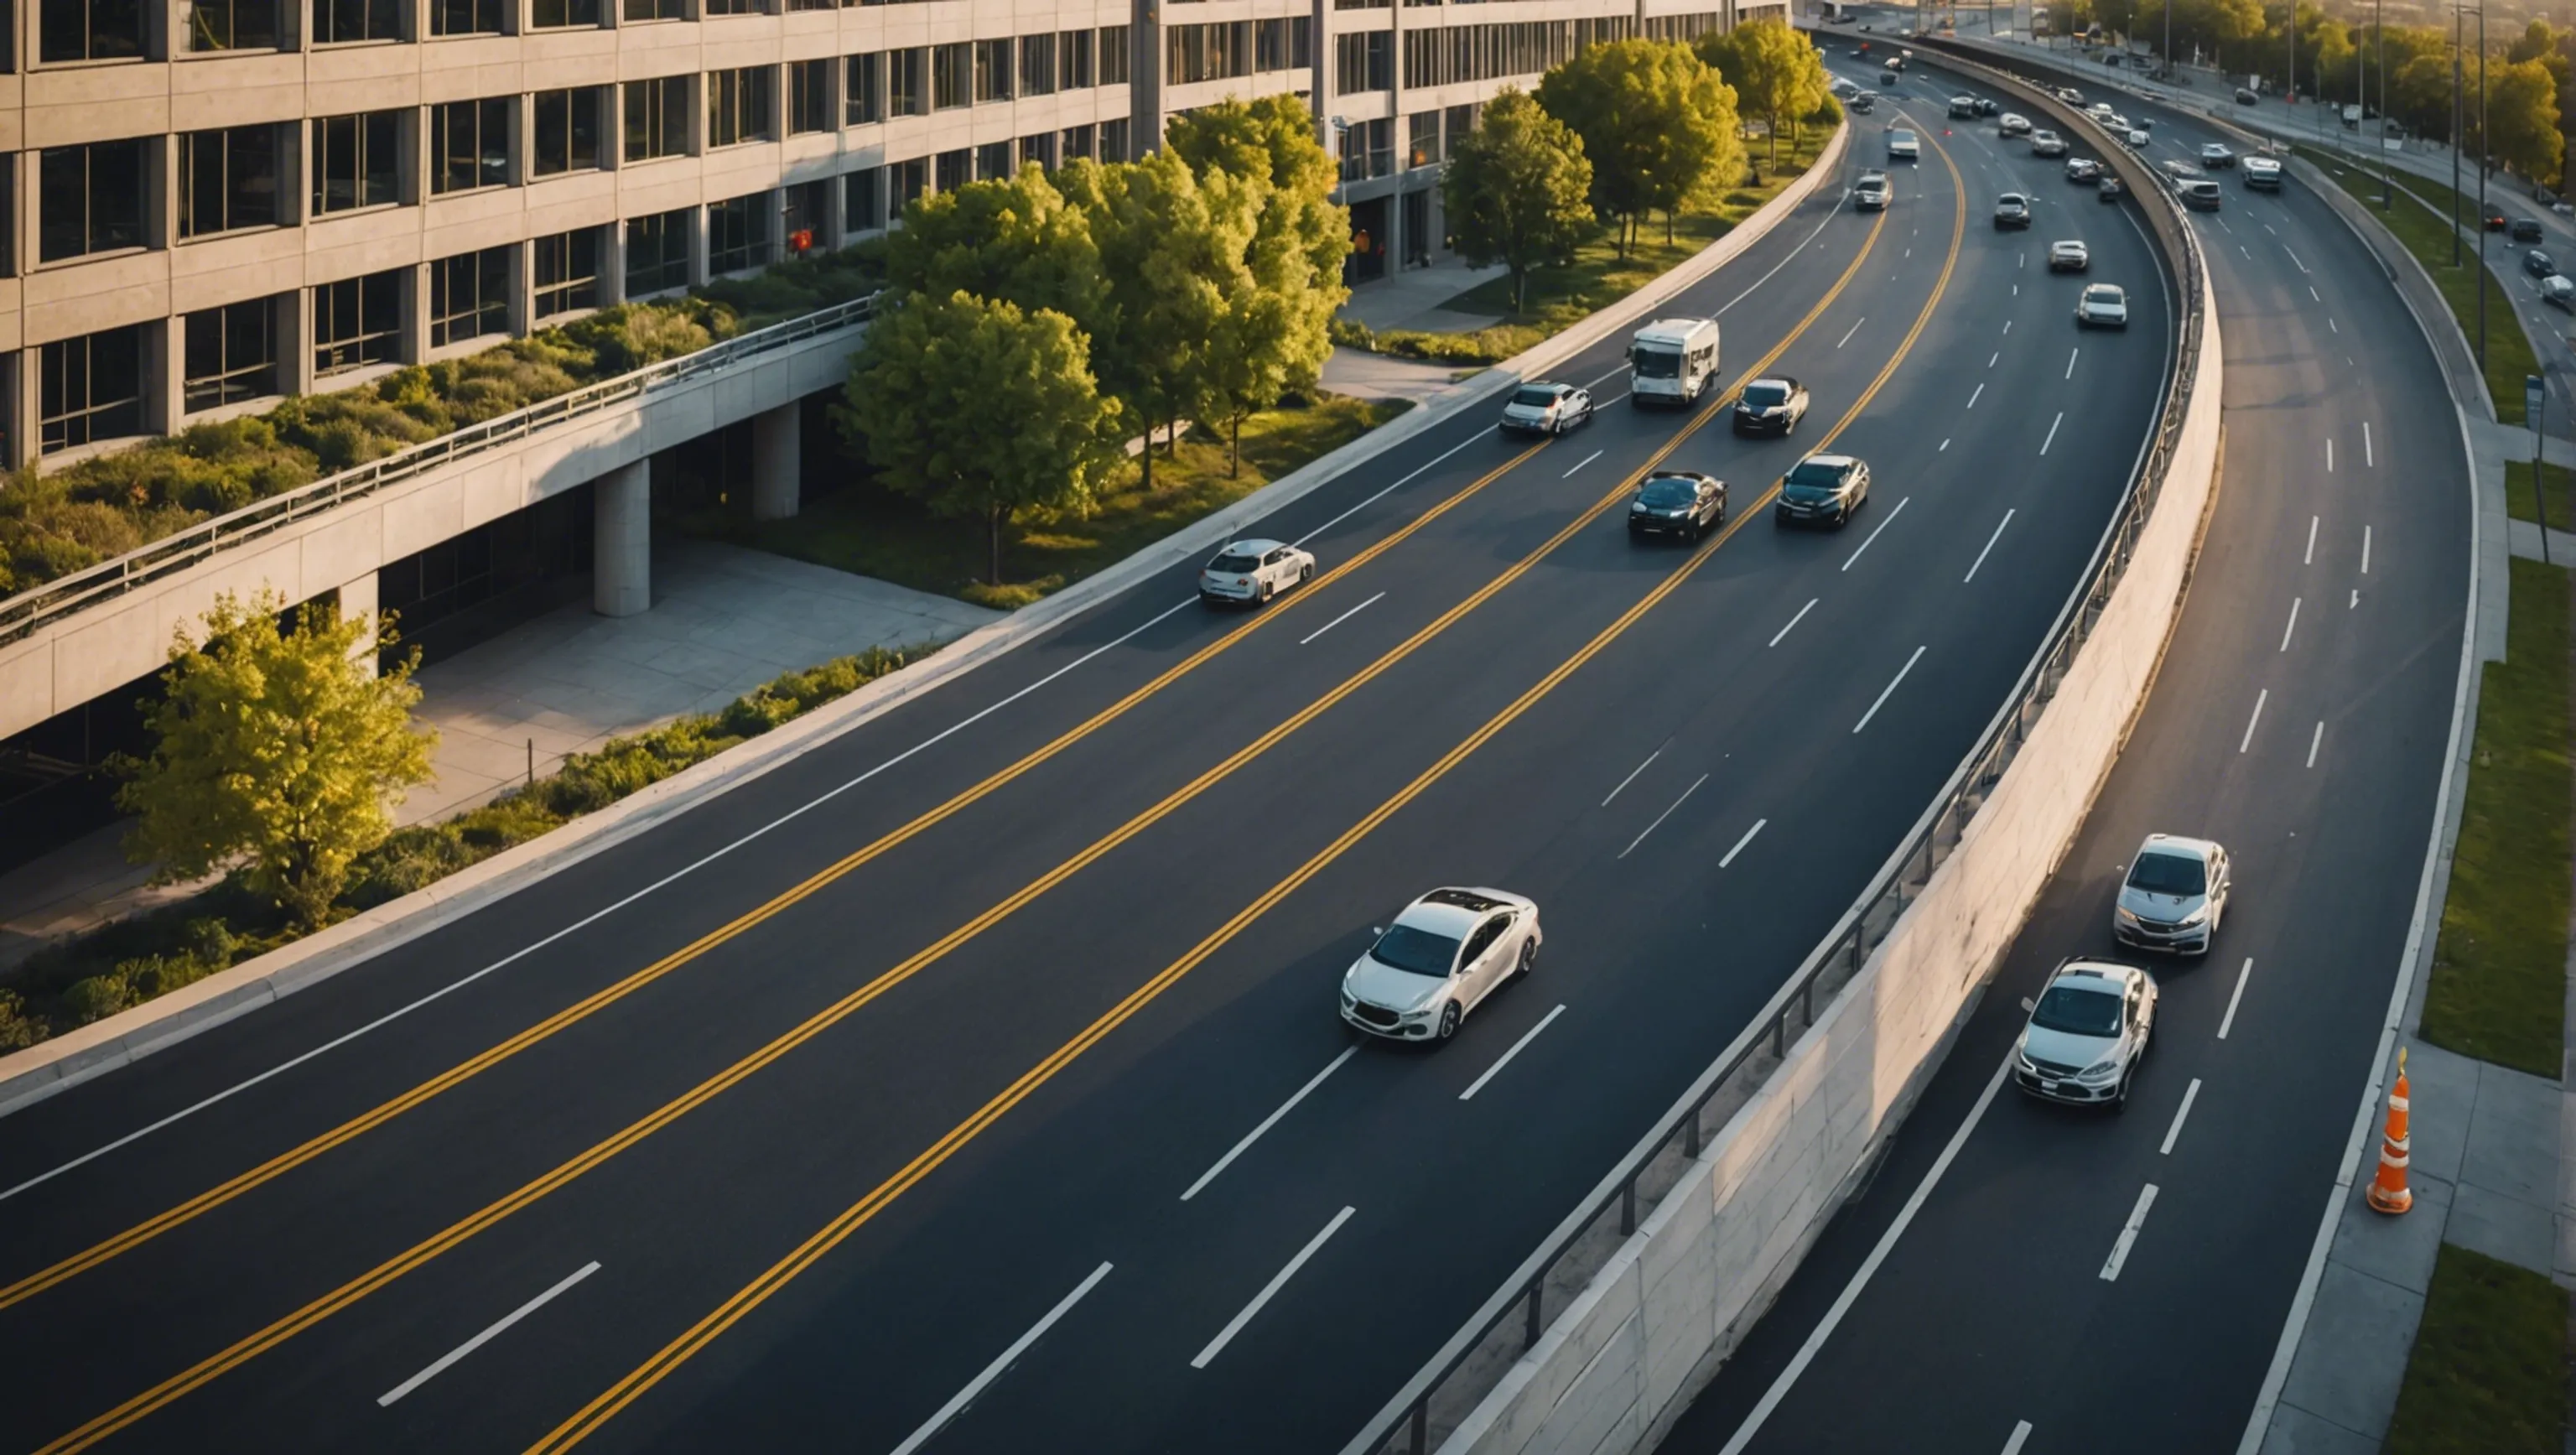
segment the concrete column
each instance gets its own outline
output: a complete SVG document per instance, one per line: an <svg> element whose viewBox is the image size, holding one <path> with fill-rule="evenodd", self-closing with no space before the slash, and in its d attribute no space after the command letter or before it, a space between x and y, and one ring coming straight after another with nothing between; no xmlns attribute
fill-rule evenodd
<svg viewBox="0 0 2576 1455"><path fill-rule="evenodd" d="M344 584L337 589L339 612L343 621L355 618L373 618L379 607L379 577L372 571L351 582ZM375 633L371 632L361 637L350 653L353 661L357 661L373 675L377 661Z"/></svg>
<svg viewBox="0 0 2576 1455"><path fill-rule="evenodd" d="M599 614L616 618L638 614L650 608L650 501L648 457L597 479L594 484L594 610Z"/></svg>
<svg viewBox="0 0 2576 1455"><path fill-rule="evenodd" d="M753 421L753 516L756 521L790 518L799 514L801 475L801 401L793 401L756 415Z"/></svg>

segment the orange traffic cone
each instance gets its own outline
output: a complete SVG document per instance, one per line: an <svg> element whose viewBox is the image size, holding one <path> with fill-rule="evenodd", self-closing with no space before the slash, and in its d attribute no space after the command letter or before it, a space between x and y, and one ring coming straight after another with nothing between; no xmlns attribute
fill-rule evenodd
<svg viewBox="0 0 2576 1455"><path fill-rule="evenodd" d="M2387 1121L2378 1171L2365 1197L2373 1209L2385 1214L2403 1214L2411 1209L2413 1197L2406 1178L2412 1148L2409 1132L2409 1085L2406 1073L2406 1050L2399 1048L2398 1076L2390 1097Z"/></svg>

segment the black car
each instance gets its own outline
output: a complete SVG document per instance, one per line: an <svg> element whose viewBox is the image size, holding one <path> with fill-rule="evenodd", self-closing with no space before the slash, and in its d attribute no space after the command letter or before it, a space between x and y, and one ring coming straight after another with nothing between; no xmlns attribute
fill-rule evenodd
<svg viewBox="0 0 2576 1455"><path fill-rule="evenodd" d="M1784 437L1792 433L1807 412L1810 401L1808 390L1796 379L1783 376L1772 376L1753 380L1744 385L1734 409L1733 428L1738 435L1778 434Z"/></svg>
<svg viewBox="0 0 2576 1455"><path fill-rule="evenodd" d="M2485 206L2483 213L2483 226L2486 231L2508 231L2510 221L2507 214L2500 208L2491 203Z"/></svg>
<svg viewBox="0 0 2576 1455"><path fill-rule="evenodd" d="M1627 526L1632 540L1651 535L1664 535L1695 541L1726 518L1726 484L1719 479L1694 472L1657 472L1646 477L1629 507Z"/></svg>
<svg viewBox="0 0 2576 1455"><path fill-rule="evenodd" d="M1977 114L1982 117L1990 117L1998 114L2000 110L1999 104L1991 98L1979 97L1976 103Z"/></svg>
<svg viewBox="0 0 2576 1455"><path fill-rule="evenodd" d="M2234 91L2234 99L2237 104L2249 106L2258 104L2260 99L2257 93L2247 88L2239 87Z"/></svg>
<svg viewBox="0 0 2576 1455"><path fill-rule="evenodd" d="M2534 249L2525 254L2523 266L2526 273L2537 278L2543 278L2557 274L2560 270L2547 252L2538 249Z"/></svg>
<svg viewBox="0 0 2576 1455"><path fill-rule="evenodd" d="M2535 243L2541 241L2544 235L2541 225L2535 220L2527 218L2516 218L2511 222L2509 232L2510 240L2517 243Z"/></svg>
<svg viewBox="0 0 2576 1455"><path fill-rule="evenodd" d="M2005 193L1998 199L1993 216L1993 223L1996 230L2027 229L2031 223L2029 199L2021 193Z"/></svg>
<svg viewBox="0 0 2576 1455"><path fill-rule="evenodd" d="M1809 524L1843 526L1866 501L1870 485L1869 466L1854 457L1815 453L1801 462L1786 475L1775 508L1775 522L1780 525Z"/></svg>

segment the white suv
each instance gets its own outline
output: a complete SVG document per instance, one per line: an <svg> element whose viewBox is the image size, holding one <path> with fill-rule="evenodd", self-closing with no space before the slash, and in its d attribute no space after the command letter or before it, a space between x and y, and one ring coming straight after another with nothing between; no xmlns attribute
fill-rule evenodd
<svg viewBox="0 0 2576 1455"><path fill-rule="evenodd" d="M2143 969L2109 962L2077 960L2060 965L2039 997L2022 1001L2030 1015L2012 1063L2017 1086L2033 1096L2065 1103L2108 1106L2115 1112L2124 1109L2135 1074L2150 1046L2159 996L2155 980Z"/></svg>
<svg viewBox="0 0 2576 1455"><path fill-rule="evenodd" d="M1316 564L1314 555L1296 546L1265 538L1237 541L1222 548L1201 571L1197 587L1202 600L1210 604L1263 604L1277 593L1311 579Z"/></svg>
<svg viewBox="0 0 2576 1455"><path fill-rule="evenodd" d="M2112 930L2122 944L2203 955L2210 949L2232 889L2231 864L2226 849L2211 840L2150 833L2129 866L2115 905Z"/></svg>

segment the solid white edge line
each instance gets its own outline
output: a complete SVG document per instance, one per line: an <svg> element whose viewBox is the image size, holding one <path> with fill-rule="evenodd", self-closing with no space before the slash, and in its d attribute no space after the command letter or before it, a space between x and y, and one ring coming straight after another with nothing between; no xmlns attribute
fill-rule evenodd
<svg viewBox="0 0 2576 1455"><path fill-rule="evenodd" d="M1860 733L1926 651L1926 647L1919 645L1852 730L1853 735Z"/></svg>
<svg viewBox="0 0 2576 1455"><path fill-rule="evenodd" d="M1757 820L1721 858L1717 864L1720 869L1727 868L1767 825L1767 817Z"/></svg>
<svg viewBox="0 0 2576 1455"><path fill-rule="evenodd" d="M891 1455L912 1455L944 1428L1074 1306L1111 1272L1114 1265L1104 1261L1084 1280L898 1446Z"/></svg>
<svg viewBox="0 0 2576 1455"><path fill-rule="evenodd" d="M1839 570L1847 572L1875 541L1884 530L1895 521L1910 501L1910 496L1900 499L1896 506L1886 515L1844 563Z"/></svg>
<svg viewBox="0 0 2576 1455"><path fill-rule="evenodd" d="M389 1407L600 1269L600 1263L593 1260L520 1306L378 1398L379 1407Z"/></svg>
<svg viewBox="0 0 2576 1455"><path fill-rule="evenodd" d="M2044 457L2051 446L2063 419L2063 411L2060 411L2054 419L2038 454Z"/></svg>
<svg viewBox="0 0 2576 1455"><path fill-rule="evenodd" d="M1633 840L1617 857L1623 859L1670 816L1701 786L1708 780L1709 774L1705 772L1687 788Z"/></svg>
<svg viewBox="0 0 2576 1455"><path fill-rule="evenodd" d="M1300 646L1309 644L1335 627L1381 600L1388 593L1381 591L1375 595L1343 612L1298 642Z"/></svg>
<svg viewBox="0 0 2576 1455"><path fill-rule="evenodd" d="M1841 211L1849 195L1847 190L1836 197L1824 216L1805 238L1766 273L1712 313L1712 317L1721 315L1766 284L1779 272L1806 250ZM1622 370L1630 366L1623 363Z"/></svg>
<svg viewBox="0 0 2576 1455"><path fill-rule="evenodd" d="M2032 1432L2034 1426L2027 1420L2022 1420L2017 1422L2000 1455L2017 1455Z"/></svg>
<svg viewBox="0 0 2576 1455"><path fill-rule="evenodd" d="M2242 996L2246 988L2254 962L2253 957L2248 956L2242 964L2217 1033L2217 1039L2224 1040L2228 1038Z"/></svg>
<svg viewBox="0 0 2576 1455"><path fill-rule="evenodd" d="M2201 1079L2193 1078L2187 1086L2186 1091L2159 1149L2159 1155L2169 1156L2183 1127L2202 1084Z"/></svg>
<svg viewBox="0 0 2576 1455"><path fill-rule="evenodd" d="M1767 645L1775 648L1779 643L1819 602L1821 598L1811 598L1771 640Z"/></svg>
<svg viewBox="0 0 2576 1455"><path fill-rule="evenodd" d="M2268 688L2258 690L2258 698L2240 743L2240 755L2246 753L2250 747L2250 740L2259 722L2261 714L2268 699Z"/></svg>
<svg viewBox="0 0 2576 1455"><path fill-rule="evenodd" d="M1378 491L1373 493L1291 542L1301 547L1423 474L1440 465L1472 445L1491 437L1489 433L1480 430Z"/></svg>
<svg viewBox="0 0 2576 1455"><path fill-rule="evenodd" d="M1356 1211L1352 1206L1344 1206L1336 1216L1300 1250L1220 1332L1190 1363L1193 1368L1204 1369L1285 1284Z"/></svg>
<svg viewBox="0 0 2576 1455"><path fill-rule="evenodd" d="M1995 530L1972 564L1970 570L1962 579L1962 584L1969 584L2009 524L2015 513L2015 508L2008 508Z"/></svg>
<svg viewBox="0 0 2576 1455"><path fill-rule="evenodd" d="M2157 1184L2148 1183L2143 1186L2136 1204L2116 1239L2112 1250L2099 1274L2101 1281L2116 1282L2158 1192Z"/></svg>
<svg viewBox="0 0 2576 1455"><path fill-rule="evenodd" d="M1469 1100L1506 1066L1532 1041L1566 1010L1566 1005L1559 1003L1525 1033L1458 1096L1461 1102Z"/></svg>
<svg viewBox="0 0 2576 1455"><path fill-rule="evenodd" d="M1606 808L1613 799L1661 755L1659 747L1651 753L1605 797L1600 806Z"/></svg>
<svg viewBox="0 0 2576 1455"><path fill-rule="evenodd" d="M1186 1202L1193 1198L1328 1078L1358 1053L1359 1046L1354 1044L1347 1047L1236 1143L1181 1194L1179 1200Z"/></svg>
<svg viewBox="0 0 2576 1455"><path fill-rule="evenodd" d="M2288 617L2279 650L2285 653L2288 649L2294 633L2302 599L2295 596Z"/></svg>
<svg viewBox="0 0 2576 1455"><path fill-rule="evenodd" d="M2314 768L2321 745L2324 720L2319 720L2312 735L2311 745L2304 767Z"/></svg>
<svg viewBox="0 0 2576 1455"><path fill-rule="evenodd" d="M1560 478L1568 478L1589 464L1600 458L1604 451L1596 450L1565 472Z"/></svg>
<svg viewBox="0 0 2576 1455"><path fill-rule="evenodd" d="M1923 1206L1994 1100L2012 1066L2012 1052L1996 1068L1978 1099L1885 1232L1790 1361L1719 1453L1723 1455L1741 1455L1827 1341Z"/></svg>

